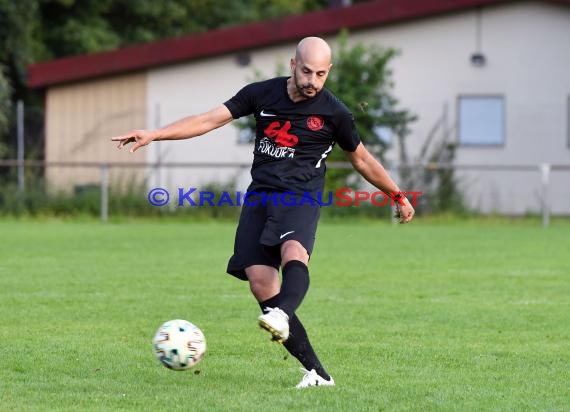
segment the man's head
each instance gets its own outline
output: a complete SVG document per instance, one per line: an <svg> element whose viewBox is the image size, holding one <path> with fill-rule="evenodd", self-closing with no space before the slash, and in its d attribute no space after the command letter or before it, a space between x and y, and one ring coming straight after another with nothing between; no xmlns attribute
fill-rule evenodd
<svg viewBox="0 0 570 412"><path fill-rule="evenodd" d="M297 92L304 98L311 98L316 96L323 88L331 67L332 52L328 44L322 39L318 37L306 37L299 42L296 49L295 57L291 59L292 78L296 87Z"/></svg>

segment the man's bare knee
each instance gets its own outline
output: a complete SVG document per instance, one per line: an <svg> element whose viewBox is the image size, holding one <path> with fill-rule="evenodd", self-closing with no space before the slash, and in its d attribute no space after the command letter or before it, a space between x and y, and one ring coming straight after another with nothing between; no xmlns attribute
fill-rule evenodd
<svg viewBox="0 0 570 412"><path fill-rule="evenodd" d="M307 251L300 242L294 240L290 240L283 243L281 247L281 252L282 264L283 266L290 261L297 260L302 262L308 264L309 259L309 255Z"/></svg>

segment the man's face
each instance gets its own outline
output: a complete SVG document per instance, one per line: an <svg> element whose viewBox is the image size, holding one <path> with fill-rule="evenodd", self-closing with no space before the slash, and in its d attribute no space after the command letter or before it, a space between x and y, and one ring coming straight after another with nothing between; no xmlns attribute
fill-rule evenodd
<svg viewBox="0 0 570 412"><path fill-rule="evenodd" d="M293 58L291 62L291 66L293 74L293 80L297 90L300 95L306 98L311 98L316 96L323 88L329 73L330 68L332 65L328 62L311 61L313 62Z"/></svg>

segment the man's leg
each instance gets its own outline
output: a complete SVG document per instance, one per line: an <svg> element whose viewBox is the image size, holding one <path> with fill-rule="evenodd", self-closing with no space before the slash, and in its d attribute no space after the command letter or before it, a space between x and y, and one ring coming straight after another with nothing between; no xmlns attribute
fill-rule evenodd
<svg viewBox="0 0 570 412"><path fill-rule="evenodd" d="M283 283L275 294L278 278L277 271L272 267L258 265L252 266L246 270L252 291L260 303L280 292L280 301L273 306L265 306L270 309L259 318L260 326L270 332L275 340L281 343L287 341L289 334L289 321L294 315L296 310L300 305L309 287L309 274L307 266L309 256L305 248L296 240L290 240L283 243L280 247L281 262L283 267L282 272Z"/></svg>
<svg viewBox="0 0 570 412"><path fill-rule="evenodd" d="M274 340L282 343L289 338L289 318L287 314L278 307L279 303L277 298L280 290L278 272L276 268L264 265L253 265L246 268L245 270L250 286L250 290L262 307L263 314L258 319L260 326L272 334Z"/></svg>
<svg viewBox="0 0 570 412"><path fill-rule="evenodd" d="M334 384L330 376L326 371L319 360L309 340L306 330L295 312L302 302L309 288L309 272L308 268L309 254L299 241L294 240L290 240L283 243L281 247L282 265L283 266L282 273L283 280L280 293L281 297L280 308L287 313L291 313L290 320L290 337L284 344L290 353L300 361L307 371L314 370L319 376L327 381Z"/></svg>
<svg viewBox="0 0 570 412"><path fill-rule="evenodd" d="M314 386L315 382L318 381L325 385L335 384L320 362L310 342L306 331L303 325L297 316L293 313L288 320L289 332L288 337L283 343L288 352L298 360L308 372L314 370L319 377L309 376L306 375L302 382L308 383L308 386ZM276 268L260 265L256 265L246 268L246 273L250 282L250 289L256 298L263 313L267 315L270 310L280 309L282 305L281 293L280 292L278 274ZM299 251L290 250L286 253L288 257L304 258L301 252ZM300 302L306 291L306 288L299 301L298 296L291 300ZM280 290L283 291L283 285ZM308 261L308 254L306 258Z"/></svg>
<svg viewBox="0 0 570 412"><path fill-rule="evenodd" d="M310 342L306 331L298 316L294 314L289 321L290 334L287 340L283 344L290 354L293 356L309 371L314 369L320 376L329 381L330 377L320 362ZM258 303L263 313L267 313L267 308L279 307L280 294Z"/></svg>
<svg viewBox="0 0 570 412"><path fill-rule="evenodd" d="M308 290L310 281L308 268L309 254L300 242L294 240L290 240L285 242L281 245L282 283L280 291L281 297L281 301L279 307L282 310L291 318L302 302Z"/></svg>
<svg viewBox="0 0 570 412"><path fill-rule="evenodd" d="M263 265L253 265L246 268L245 270L249 283L251 292L259 303L265 301L279 294L280 287L278 274L278 270L274 267Z"/></svg>

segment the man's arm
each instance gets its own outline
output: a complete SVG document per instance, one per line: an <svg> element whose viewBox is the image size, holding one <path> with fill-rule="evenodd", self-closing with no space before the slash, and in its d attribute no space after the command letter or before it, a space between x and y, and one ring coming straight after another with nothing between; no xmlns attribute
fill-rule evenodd
<svg viewBox="0 0 570 412"><path fill-rule="evenodd" d="M365 147L361 142L353 153L345 151L346 156L356 170L370 183L391 197L401 192L400 188L393 180L385 169L372 155ZM407 223L411 221L415 213L412 206L405 196L395 204L399 213L400 223Z"/></svg>
<svg viewBox="0 0 570 412"><path fill-rule="evenodd" d="M130 143L136 143L131 147L130 152L132 153L155 140L172 140L187 139L201 135L220 127L230 122L233 118L229 110L224 104L220 106L202 114L188 116L168 125L153 131L145 130L136 130L124 135L114 137L110 140L119 142L117 147L120 149L124 146Z"/></svg>

